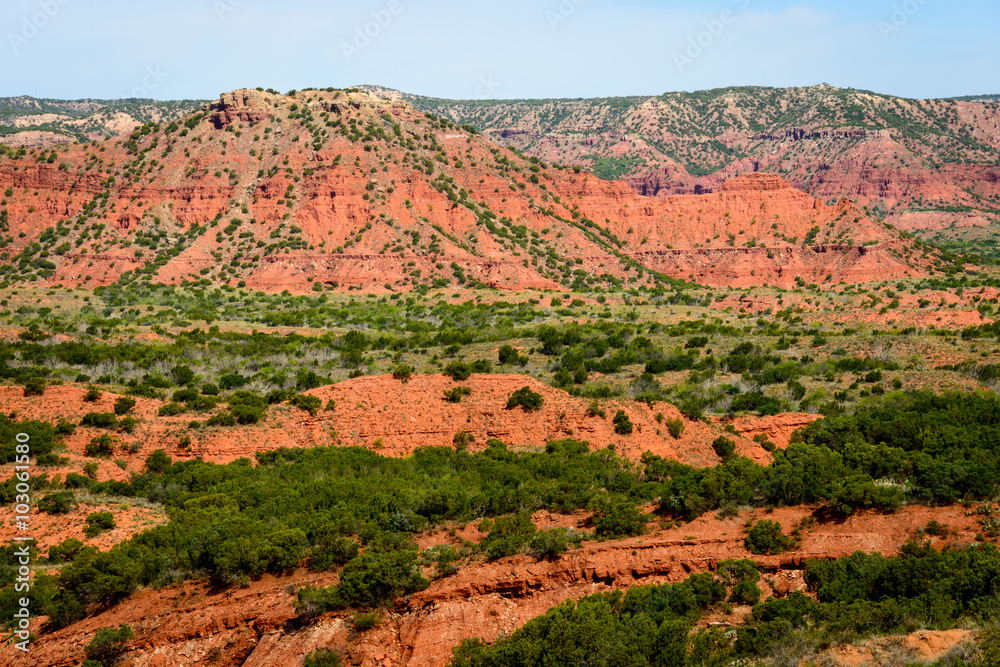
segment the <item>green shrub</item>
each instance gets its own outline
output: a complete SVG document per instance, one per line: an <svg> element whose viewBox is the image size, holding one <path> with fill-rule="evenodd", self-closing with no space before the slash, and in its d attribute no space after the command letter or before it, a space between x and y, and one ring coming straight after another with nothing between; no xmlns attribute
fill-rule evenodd
<svg viewBox="0 0 1000 667"><path fill-rule="evenodd" d="M455 381L463 381L469 378L472 374L472 370L470 366L463 362L452 362L445 367L444 374L450 377Z"/></svg>
<svg viewBox="0 0 1000 667"><path fill-rule="evenodd" d="M222 427L231 427L237 425L237 418L232 412L220 412L206 420L205 425L209 427L217 426ZM192 425L196 423L198 422L192 422Z"/></svg>
<svg viewBox="0 0 1000 667"><path fill-rule="evenodd" d="M293 406L306 411L312 416L316 416L322 407L322 400L316 396L305 394L297 394L291 398L290 402Z"/></svg>
<svg viewBox="0 0 1000 667"><path fill-rule="evenodd" d="M84 532L88 538L93 537L105 531L115 529L116 523L113 515L110 511L94 512L87 516Z"/></svg>
<svg viewBox="0 0 1000 667"><path fill-rule="evenodd" d="M48 550L48 559L53 562L58 561L62 561L67 562L72 561L81 550L87 548L82 541L75 538L69 538L56 545L50 546Z"/></svg>
<svg viewBox="0 0 1000 667"><path fill-rule="evenodd" d="M189 367L185 365L177 365L171 369L170 373L174 383L180 386L185 386L193 383L196 378L194 371Z"/></svg>
<svg viewBox="0 0 1000 667"><path fill-rule="evenodd" d="M246 385L249 381L249 379L239 374L228 374L220 377L219 380L219 387L224 391L229 391Z"/></svg>
<svg viewBox="0 0 1000 667"><path fill-rule="evenodd" d="M501 365L505 365L513 363L518 359L518 351L509 344L506 344L501 346L498 353L498 361Z"/></svg>
<svg viewBox="0 0 1000 667"><path fill-rule="evenodd" d="M354 613L351 617L352 626L355 631L363 632L378 627L382 621L381 617L376 611L366 612L363 611Z"/></svg>
<svg viewBox="0 0 1000 667"><path fill-rule="evenodd" d="M499 349L498 358L499 365L509 365L516 364L524 366L528 363L528 357L519 354L515 348L508 344L503 346Z"/></svg>
<svg viewBox="0 0 1000 667"><path fill-rule="evenodd" d="M453 443L457 451L466 451L470 445L475 442L475 438L473 434L466 431L462 431L457 433L456 433L453 439Z"/></svg>
<svg viewBox="0 0 1000 667"><path fill-rule="evenodd" d="M861 552L835 560L817 559L807 562L804 578L816 600L800 591L759 603L758 574L751 560L720 562L717 579L710 574L693 574L682 583L657 586L633 586L626 592L599 593L564 603L529 621L515 632L488 645L476 639L467 640L454 650L453 667L495 667L499 665L578 664L581 655L594 664L699 665L802 664L803 653L847 640L891 634L897 636L914 626L941 629L972 623L981 626L976 649L959 647L934 665L990 667L1000 664L1000 633L995 625L996 585L992 575L1000 563L1000 555L994 545L938 552L915 543L908 543L899 557L891 558ZM733 588L730 601L754 606L735 632L704 627L707 615L732 609L722 603L729 585Z"/></svg>
<svg viewBox="0 0 1000 667"><path fill-rule="evenodd" d="M513 392L509 398L506 406L508 410L520 406L526 411L532 411L539 410L542 406L544 402L543 396L526 386Z"/></svg>
<svg viewBox="0 0 1000 667"><path fill-rule="evenodd" d="M189 404L199 399L201 395L195 388L184 388L176 391L172 394L171 399L173 402Z"/></svg>
<svg viewBox="0 0 1000 667"><path fill-rule="evenodd" d="M444 397L447 402L454 403L461 403L462 398L471 394L471 388L463 386L459 386L443 391Z"/></svg>
<svg viewBox="0 0 1000 667"><path fill-rule="evenodd" d="M160 474L168 467L172 464L172 460L163 449L156 449L145 460L146 467L151 473Z"/></svg>
<svg viewBox="0 0 1000 667"><path fill-rule="evenodd" d="M536 532L536 528L529 513L522 512L518 514L498 517L494 520L484 520L478 527L481 532L488 532L487 536L480 542L479 548L489 560L493 560L517 554L532 542Z"/></svg>
<svg viewBox="0 0 1000 667"><path fill-rule="evenodd" d="M86 445L85 452L87 456L103 458L109 458L113 453L116 442L114 438L108 434L103 434L100 436L96 436Z"/></svg>
<svg viewBox="0 0 1000 667"><path fill-rule="evenodd" d="M111 665L119 661L128 649L129 642L134 636L132 629L127 625L122 625L117 628L102 628L98 629L93 639L85 648L86 659L98 661L106 665Z"/></svg>
<svg viewBox="0 0 1000 667"><path fill-rule="evenodd" d="M645 532L648 516L632 503L621 500L610 500L606 502L597 502L594 506L597 514L594 519L595 535L606 538L621 538L641 535Z"/></svg>
<svg viewBox="0 0 1000 667"><path fill-rule="evenodd" d="M632 433L634 427L632 422L624 410L618 410L616 414L613 418L614 429L616 434L621 435L628 435Z"/></svg>
<svg viewBox="0 0 1000 667"><path fill-rule="evenodd" d="M673 666L688 665L725 665L731 663L727 649L729 643L720 630L711 635L692 632L692 626L709 608L724 598L726 589L709 574L696 574L679 584L634 588L626 592L603 593L565 602L536 617L511 634L488 645L477 639L464 640L453 652L452 667L494 667L504 665L647 665Z"/></svg>
<svg viewBox="0 0 1000 667"><path fill-rule="evenodd" d="M781 523L768 520L761 520L752 527L745 539L745 547L755 555L772 554L779 554L791 547L791 539L783 534Z"/></svg>
<svg viewBox="0 0 1000 667"><path fill-rule="evenodd" d="M492 365L490 361L486 359L479 359L481 360L476 360L470 363L469 367L472 373L484 374L488 374L492 373Z"/></svg>
<svg viewBox="0 0 1000 667"><path fill-rule="evenodd" d="M749 411L754 411L763 416L776 415L781 412L781 402L774 398L766 396L760 392L750 392L741 394L734 399L729 409L730 413Z"/></svg>
<svg viewBox="0 0 1000 667"><path fill-rule="evenodd" d="M735 442L724 436L719 436L713 443L713 448L716 453L724 462L727 461L735 456L736 446Z"/></svg>
<svg viewBox="0 0 1000 667"><path fill-rule="evenodd" d="M536 558L554 559L559 557L568 550L570 543L566 529L554 529L537 531L530 543L530 551Z"/></svg>
<svg viewBox="0 0 1000 667"><path fill-rule="evenodd" d="M307 654L304 659L303 667L341 667L341 662L339 656L335 651L328 649L318 649Z"/></svg>
<svg viewBox="0 0 1000 667"><path fill-rule="evenodd" d="M165 398L163 394L150 384L142 383L128 389L127 393L130 395L153 399L160 399Z"/></svg>
<svg viewBox="0 0 1000 667"><path fill-rule="evenodd" d="M924 530L927 534L940 537L944 537L948 535L949 529L947 525L942 524L936 520L931 520L925 526Z"/></svg>
<svg viewBox="0 0 1000 667"><path fill-rule="evenodd" d="M76 473L67 473L63 484L67 489L84 488L88 487L88 478Z"/></svg>
<svg viewBox="0 0 1000 667"><path fill-rule="evenodd" d="M166 403L161 405L159 410L156 411L156 414L161 417L172 417L176 415L182 414L188 410L185 407L179 403Z"/></svg>
<svg viewBox="0 0 1000 667"><path fill-rule="evenodd" d="M265 396L265 399L269 405L276 405L292 399L297 394L292 390L277 389L270 392Z"/></svg>
<svg viewBox="0 0 1000 667"><path fill-rule="evenodd" d="M343 566L359 555L359 545L354 539L344 536L340 536L328 529L322 529L316 538L316 542L310 554L310 565L315 569L324 569L336 566Z"/></svg>
<svg viewBox="0 0 1000 667"><path fill-rule="evenodd" d="M117 399L114 405L114 413L120 416L128 414L136 405L136 401L134 398L122 396Z"/></svg>
<svg viewBox="0 0 1000 667"><path fill-rule="evenodd" d="M977 640L977 646L980 654L978 658L978 663L977 667L986 667L992 665L1000 665L1000 625L994 623L982 629ZM976 662L970 663L976 666Z"/></svg>
<svg viewBox="0 0 1000 667"><path fill-rule="evenodd" d="M72 511L78 504L72 491L61 491L59 492L46 494L38 503L38 509L43 512L50 514L66 514Z"/></svg>
<svg viewBox="0 0 1000 667"><path fill-rule="evenodd" d="M265 414L268 404L266 398L243 390L234 393L230 398L228 402L230 411L238 424L245 425L255 424L261 420Z"/></svg>
<svg viewBox="0 0 1000 667"><path fill-rule="evenodd" d="M86 402L95 402L99 400L102 396L102 392L97 389L93 387L89 387L86 393L82 399Z"/></svg>
<svg viewBox="0 0 1000 667"><path fill-rule="evenodd" d="M303 392L317 388L330 382L329 378L322 376L311 370L305 369L301 369L296 372L296 391Z"/></svg>
<svg viewBox="0 0 1000 667"><path fill-rule="evenodd" d="M138 421L133 416L126 416L119 420L118 422L116 431L123 433L130 434L134 433Z"/></svg>
<svg viewBox="0 0 1000 667"><path fill-rule="evenodd" d="M371 609L394 599L426 588L430 583L422 576L418 563L419 550L408 536L383 534L370 542L366 550L346 564L341 572L339 585L324 589L303 588L298 591L298 599L295 606L300 615L310 616L320 611L346 608L350 607Z"/></svg>
<svg viewBox="0 0 1000 667"><path fill-rule="evenodd" d="M415 371L413 367L407 364L400 364L395 366L392 372L393 378L400 381L405 384L410 380Z"/></svg>
<svg viewBox="0 0 1000 667"><path fill-rule="evenodd" d="M47 384L45 379L40 377L33 377L28 379L24 382L23 391L24 397L40 396L44 395L45 389Z"/></svg>
<svg viewBox="0 0 1000 667"><path fill-rule="evenodd" d="M461 559L459 552L452 545L438 545L425 550L424 555L426 559L434 563L435 568L434 573L435 578L441 578L451 576L457 573L459 569L455 563Z"/></svg>
<svg viewBox="0 0 1000 667"><path fill-rule="evenodd" d="M670 435L675 439L679 439L683 434L685 430L685 424L681 418L665 419L665 425Z"/></svg>
<svg viewBox="0 0 1000 667"><path fill-rule="evenodd" d="M115 414L111 413L87 413L81 418L80 425L85 427L102 428L113 428L117 423L117 418Z"/></svg>
<svg viewBox="0 0 1000 667"><path fill-rule="evenodd" d="M762 593L757 585L760 577L756 564L750 560L727 560L720 563L716 573L733 589L729 601L741 605L754 605L758 603Z"/></svg>
<svg viewBox="0 0 1000 667"><path fill-rule="evenodd" d="M753 435L753 441L761 445L764 450L773 453L778 449L777 445L770 441L769 437L764 433Z"/></svg>

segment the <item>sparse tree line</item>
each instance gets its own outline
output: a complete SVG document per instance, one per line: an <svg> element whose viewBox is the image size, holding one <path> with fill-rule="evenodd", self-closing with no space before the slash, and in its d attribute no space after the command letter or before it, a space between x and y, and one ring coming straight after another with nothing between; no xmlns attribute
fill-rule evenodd
<svg viewBox="0 0 1000 667"><path fill-rule="evenodd" d="M36 556L40 562L65 563L58 574L39 573L32 602L59 627L121 600L141 586L161 585L187 578L209 577L221 586L240 585L266 572L286 572L301 566L342 569L340 583L333 588L300 593L303 616L340 608L371 609L426 586L430 576L446 576L470 557L499 558L526 552L538 558L557 557L582 539L601 539L643 534L652 517L637 508L653 502L663 519L690 520L707 511L731 512L740 507L819 504L830 517L867 507L891 511L904 502L943 503L992 499L997 493L1000 403L994 395L899 393L871 399L858 414L833 417L809 425L766 467L737 456L723 437L715 445L725 462L715 468L697 469L647 454L638 467L607 449L591 450L587 444L570 440L549 443L541 453L515 453L494 439L479 454L450 448L424 448L401 460L356 448L321 448L261 453L256 468L246 458L224 466L197 461L173 462L160 450L147 456L146 471L127 482L100 482L72 472L63 479L35 476L31 486L44 511L58 512L73 506L77 488L93 494L138 498L166 506L171 523L143 532L103 553L83 543L64 543ZM486 537L479 545L421 553L414 545L413 533L477 520ZM13 433L30 432L36 456L58 452L60 433L50 424L15 421L0 417L0 460L11 461ZM529 516L541 508L562 513L585 508L594 514L589 531L538 531ZM780 526L758 525L748 535L748 550L777 552L791 544ZM5 567L0 607L13 605L12 568ZM992 513L983 513L983 539L987 541L999 534ZM0 485L0 502L14 502L14 484ZM96 516L87 522L97 531L109 529L108 517Z"/></svg>
<svg viewBox="0 0 1000 667"><path fill-rule="evenodd" d="M992 544L939 551L913 540L894 558L859 553L835 560L810 560L804 578L815 599L799 591L761 601L760 574L752 561L723 561L715 573L694 574L682 583L630 588L627 592L604 593L566 602L531 620L513 634L488 645L477 639L466 640L453 651L452 667L527 667L531 665L578 665L583 658L590 664L684 667L690 665L717 667L769 659L768 664L813 664L821 651L833 645L924 628L945 629L971 625L983 628L975 642L956 647L933 667L988 667L1000 663L1000 604L1000 551ZM733 614L733 604L753 606L744 625L734 630L704 627L703 618L710 614Z"/></svg>

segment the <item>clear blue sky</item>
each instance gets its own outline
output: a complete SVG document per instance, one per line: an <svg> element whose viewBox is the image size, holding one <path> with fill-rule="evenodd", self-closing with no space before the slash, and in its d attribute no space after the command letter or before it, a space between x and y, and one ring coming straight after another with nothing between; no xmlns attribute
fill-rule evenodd
<svg viewBox="0 0 1000 667"><path fill-rule="evenodd" d="M458 98L585 97L689 91L733 85L799 86L823 83L919 98L1000 92L1000 4L995 0L708 0L362 0L4 0L0 52L0 96L24 94L59 98L117 98L141 95L158 99L215 98L223 90L261 86L281 90L374 83L423 95Z"/></svg>

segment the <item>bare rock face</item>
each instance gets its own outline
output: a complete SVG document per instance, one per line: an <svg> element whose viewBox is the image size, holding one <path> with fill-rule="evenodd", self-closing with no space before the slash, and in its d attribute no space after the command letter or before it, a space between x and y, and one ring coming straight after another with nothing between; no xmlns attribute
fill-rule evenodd
<svg viewBox="0 0 1000 667"><path fill-rule="evenodd" d="M798 88L730 88L692 93L672 93L650 98L613 98L582 100L545 100L447 101L403 95L417 106L481 128L491 139L547 161L599 169L609 177L623 178L642 195L699 194L717 190L724 180L749 172L779 173L798 188L826 201L850 195L862 205L877 206L892 216L931 208L942 212L967 207L983 213L991 213L1000 194L997 179L997 151L1000 147L1000 104L995 101L915 100L822 85Z"/></svg>
<svg viewBox="0 0 1000 667"><path fill-rule="evenodd" d="M61 134L40 130L27 130L0 137L0 144L15 148L47 147L70 143L71 139Z"/></svg>
<svg viewBox="0 0 1000 667"><path fill-rule="evenodd" d="M786 190L792 190L792 186L787 181L776 175L764 173L749 173L733 179L722 184L721 189L724 192L762 192Z"/></svg>
<svg viewBox="0 0 1000 667"><path fill-rule="evenodd" d="M294 97L247 89L227 93L181 123L150 124L117 140L68 146L50 160L0 153L0 189L13 193L5 201L11 236L4 260L12 262L50 227L69 223L70 252L51 255L50 284L102 286L158 260L157 250L144 251L136 239L151 232L177 251L155 266L154 281L176 283L194 278L276 292L311 293L314 288L406 291L432 285L478 284L511 291L572 288L576 281L641 285L668 277L715 286L736 286L852 283L924 275L936 259L847 199L830 206L769 173L722 176L698 194L645 197L626 184L534 160L488 142L468 129L424 116L405 103L354 91L301 91ZM84 236L80 229L103 224L105 237Z"/></svg>
<svg viewBox="0 0 1000 667"><path fill-rule="evenodd" d="M794 432L822 418L819 414L796 413L785 413L779 415L759 417L755 416L742 416L730 419L721 420L732 425L740 435L749 439L762 434L781 449L787 447Z"/></svg>
<svg viewBox="0 0 1000 667"><path fill-rule="evenodd" d="M272 116L271 112L272 102L275 96L260 91L243 89L221 94L218 102L214 105L215 111L211 116L211 120L216 128L223 128L236 121L243 121L252 124L268 121Z"/></svg>

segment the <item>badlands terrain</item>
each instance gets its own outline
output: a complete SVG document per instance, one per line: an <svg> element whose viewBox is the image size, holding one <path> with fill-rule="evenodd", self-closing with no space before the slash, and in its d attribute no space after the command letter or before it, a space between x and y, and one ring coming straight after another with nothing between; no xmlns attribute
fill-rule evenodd
<svg viewBox="0 0 1000 667"><path fill-rule="evenodd" d="M19 130L0 152L0 538L31 535L31 651L23 655L12 633L0 650L5 665L461 665L578 664L582 654L601 664L994 665L1000 560L997 509L1000 278L989 252L969 252L971 235L940 243L915 230L987 230L994 224L996 127L994 101L913 102L821 87L788 91L744 89L623 103L448 103L376 89L227 92L214 101L157 105L17 100ZM31 436L30 529L16 523L18 432ZM20 604L14 546L4 546L0 566L0 613L10 620ZM44 142L23 135L42 120L49 126ZM802 132L776 129L797 113ZM935 133L906 129L935 121Z"/></svg>

